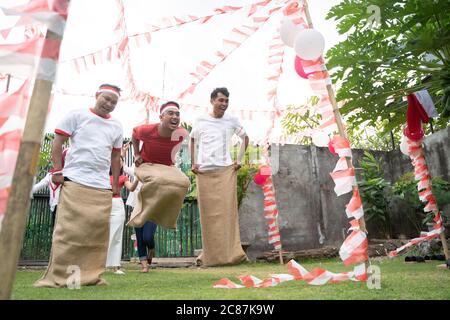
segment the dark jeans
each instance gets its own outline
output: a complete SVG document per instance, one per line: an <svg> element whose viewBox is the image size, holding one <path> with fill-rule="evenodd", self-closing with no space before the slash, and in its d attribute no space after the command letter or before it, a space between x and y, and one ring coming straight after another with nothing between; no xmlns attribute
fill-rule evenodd
<svg viewBox="0 0 450 320"><path fill-rule="evenodd" d="M154 237L157 227L157 225L151 221L147 221L143 226L139 228L135 228L136 237L137 241L137 246L139 258L141 260L147 259L148 255L148 250L154 249L155 246Z"/></svg>

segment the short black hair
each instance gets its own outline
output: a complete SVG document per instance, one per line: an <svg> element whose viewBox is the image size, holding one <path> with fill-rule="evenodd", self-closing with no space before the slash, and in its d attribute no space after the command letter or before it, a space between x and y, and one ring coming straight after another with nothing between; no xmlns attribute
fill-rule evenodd
<svg viewBox="0 0 450 320"><path fill-rule="evenodd" d="M100 85L99 88L104 87L102 86L107 86L111 87L115 89L119 92L123 91L121 89L121 88L115 85L113 85L106 83L104 83Z"/></svg>
<svg viewBox="0 0 450 320"><path fill-rule="evenodd" d="M218 95L220 93L221 93L227 97L229 97L230 94L227 88L225 87L219 87L214 89L211 94L211 99L215 99Z"/></svg>

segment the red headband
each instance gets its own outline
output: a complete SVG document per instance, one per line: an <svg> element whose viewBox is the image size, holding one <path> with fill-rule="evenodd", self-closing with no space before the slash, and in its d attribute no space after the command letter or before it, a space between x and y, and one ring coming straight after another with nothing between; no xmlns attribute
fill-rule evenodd
<svg viewBox="0 0 450 320"><path fill-rule="evenodd" d="M179 106L177 106L177 105L173 103L168 103L170 104L164 105L165 106L161 107L160 112L160 114L162 114L164 110L165 109L169 107L174 107L178 109L179 111Z"/></svg>
<svg viewBox="0 0 450 320"><path fill-rule="evenodd" d="M101 86L100 86L98 91L97 92L97 93L108 92L115 94L119 97L120 97L120 91L116 88L111 86L105 85Z"/></svg>

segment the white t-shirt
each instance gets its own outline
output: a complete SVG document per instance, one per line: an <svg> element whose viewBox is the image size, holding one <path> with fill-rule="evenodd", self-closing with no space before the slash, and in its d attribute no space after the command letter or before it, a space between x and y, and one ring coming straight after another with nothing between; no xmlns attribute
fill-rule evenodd
<svg viewBox="0 0 450 320"><path fill-rule="evenodd" d="M196 161L200 170L210 170L222 167L229 166L233 164L231 157L232 139L233 135L235 134L242 138L247 134L237 118L226 114L221 118L215 118L209 115L200 116L195 122L191 132L190 137L195 139L198 149Z"/></svg>
<svg viewBox="0 0 450 320"><path fill-rule="evenodd" d="M79 109L71 112L65 116L55 129L55 133L61 134L70 137L70 147L66 156L65 163L63 170L63 175L73 181L86 186L104 189L111 189L109 173L111 162L111 154L113 149L120 151L122 147L123 131L121 123L112 117L104 118L97 115L90 109Z"/></svg>

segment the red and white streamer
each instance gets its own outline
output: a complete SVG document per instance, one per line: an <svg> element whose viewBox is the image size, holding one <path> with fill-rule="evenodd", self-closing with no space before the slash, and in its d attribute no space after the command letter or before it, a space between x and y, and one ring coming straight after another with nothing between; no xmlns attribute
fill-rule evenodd
<svg viewBox="0 0 450 320"><path fill-rule="evenodd" d="M360 230L358 220L352 220L350 223L352 227L349 229L354 231L346 238L339 251L340 258L346 266L353 264L364 262L368 260L368 255L367 251L368 247L368 241L366 233Z"/></svg>
<svg viewBox="0 0 450 320"><path fill-rule="evenodd" d="M11 15L25 16L46 25L48 29L60 35L62 35L64 31L65 25L67 19L69 2L66 0L32 0L23 5L8 8L0 7L5 15ZM23 23L23 19L20 23Z"/></svg>
<svg viewBox="0 0 450 320"><path fill-rule="evenodd" d="M276 109L276 99L279 80L282 73L282 68L285 46L280 37L279 30L277 30L276 34L273 38L269 47L268 64L270 68L270 73L268 77L269 84L269 88L268 92L267 97L269 101L274 101L274 106Z"/></svg>
<svg viewBox="0 0 450 320"><path fill-rule="evenodd" d="M334 273L321 268L316 268L311 271L309 271L299 264L294 259L288 262L287 266L289 274L275 274L263 280L260 279L252 275L244 275L238 277L242 284L242 285L237 284L227 278L222 278L213 284L213 288L219 288L234 289L247 287L248 288L264 288L276 286L283 282L292 281L304 281L310 285L323 285L329 283L337 283L350 280L353 281L367 281L368 276L366 267L364 263L355 266L351 272Z"/></svg>
<svg viewBox="0 0 450 320"><path fill-rule="evenodd" d="M30 80L26 80L16 92L0 94L0 231L1 229L1 223L6 212L8 197L19 149L29 102L30 84Z"/></svg>
<svg viewBox="0 0 450 320"><path fill-rule="evenodd" d="M190 73L191 77L191 83L188 88L183 91L179 96L180 99L184 99L188 94L193 94L198 84L202 82L205 78L216 66L222 62L234 51L241 46L244 41L245 41L265 24L272 14L283 7L280 5L276 5L270 12L256 16L254 16L255 10L249 14L248 21L241 26L232 28L229 36L222 40L222 48L215 52L213 56L207 60L203 60L199 63L194 71ZM270 2L266 1L260 5L265 6Z"/></svg>
<svg viewBox="0 0 450 320"><path fill-rule="evenodd" d="M45 80L53 80L55 76L59 53L60 40L56 39L46 39L40 36L36 36L36 37L28 39L21 43L15 44L4 44L0 45L0 72L13 74L19 77L27 78L32 77L36 66L39 62L39 68L37 71L37 78Z"/></svg>
<svg viewBox="0 0 450 320"><path fill-rule="evenodd" d="M128 43L124 44L124 31L126 27L125 19L123 18L124 6L122 2L116 0L119 10L119 17L114 31L119 35L119 41L107 47L86 55L61 62L64 63L69 63L78 73L89 70L92 67L106 62L110 62L120 58L124 51L124 46L128 46L130 44L134 45L138 48L147 45L151 42L151 33L170 28L197 21L202 24L206 22L216 15L220 15L228 13L232 13L247 7L237 6L226 6L214 9L212 14L203 17L199 17L191 15L167 17L160 19L160 23L157 25L149 25L150 31L131 35L126 34L126 36ZM250 6L253 7L265 6L269 1L261 1Z"/></svg>
<svg viewBox="0 0 450 320"><path fill-rule="evenodd" d="M278 211L276 201L275 191L273 183L272 176L269 176L262 187L264 195L264 216L267 222L268 226L268 234L269 244L273 245L275 250L281 250L282 248L280 233L278 223Z"/></svg>
<svg viewBox="0 0 450 320"><path fill-rule="evenodd" d="M415 180L418 181L417 187L419 199L426 204L424 208L424 212L433 212L435 216L434 221L435 223L432 230L428 232L422 232L420 236L411 240L406 244L388 253L389 257L394 257L404 250L425 241L439 237L444 230L441 214L438 208L436 200L432 192L431 180L422 147L422 139L415 141L410 139L404 135L402 139L400 148L404 154L409 156L414 169Z"/></svg>

